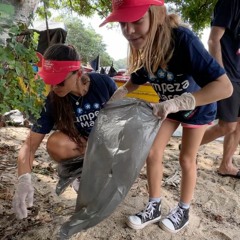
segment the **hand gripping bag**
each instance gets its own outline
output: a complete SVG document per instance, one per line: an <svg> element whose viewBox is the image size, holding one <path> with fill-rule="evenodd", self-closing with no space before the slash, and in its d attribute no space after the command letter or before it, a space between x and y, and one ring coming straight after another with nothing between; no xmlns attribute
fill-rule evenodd
<svg viewBox="0 0 240 240"><path fill-rule="evenodd" d="M78 193L75 212L68 221L61 226L60 233L60 239L67 239L71 236L76 233L94 226L110 215L126 196L129 190L138 176L144 164L150 149L161 123L152 113L151 105L142 100L128 98L115 101L107 104L100 112L89 137L86 153L84 159L82 176Z"/></svg>

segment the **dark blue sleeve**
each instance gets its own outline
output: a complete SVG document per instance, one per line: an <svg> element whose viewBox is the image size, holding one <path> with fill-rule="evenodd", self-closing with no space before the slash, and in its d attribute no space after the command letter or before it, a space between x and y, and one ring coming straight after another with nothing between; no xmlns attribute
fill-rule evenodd
<svg viewBox="0 0 240 240"><path fill-rule="evenodd" d="M93 73L89 73L90 78L92 79L96 86L99 94L101 94L103 98L104 97L107 102L116 90L117 88L117 86L113 79L108 76L105 74Z"/></svg>
<svg viewBox="0 0 240 240"><path fill-rule="evenodd" d="M106 75L102 75L103 78L105 83L106 83L107 87L109 91L110 97L111 97L116 90L117 88L117 86L113 79Z"/></svg>
<svg viewBox="0 0 240 240"><path fill-rule="evenodd" d="M32 131L38 133L42 134L46 134L50 132L52 129L54 125L53 113L52 104L51 105L50 100L49 96L48 96L45 102L45 104L41 112L40 116L37 120L33 125L32 127Z"/></svg>
<svg viewBox="0 0 240 240"><path fill-rule="evenodd" d="M187 45L185 49L186 63L189 69L189 71L198 85L201 87L203 87L209 83L215 80L219 77L225 73L225 71L217 62L208 52L204 47L200 40L196 37L195 37L190 41L185 43L187 44Z"/></svg>
<svg viewBox="0 0 240 240"><path fill-rule="evenodd" d="M142 67L142 68L131 74L130 78L132 83L135 84L140 85L144 84L149 80L148 78L148 74L146 70Z"/></svg>

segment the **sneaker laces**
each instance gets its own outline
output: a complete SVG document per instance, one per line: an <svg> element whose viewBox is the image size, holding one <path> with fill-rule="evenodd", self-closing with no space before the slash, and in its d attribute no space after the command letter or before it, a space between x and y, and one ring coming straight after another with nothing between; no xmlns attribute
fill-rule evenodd
<svg viewBox="0 0 240 240"><path fill-rule="evenodd" d="M179 224L181 221L184 214L184 209L183 209L178 206L177 207L173 209L167 217L168 218L174 223L174 224L179 225Z"/></svg>
<svg viewBox="0 0 240 240"><path fill-rule="evenodd" d="M153 217L154 212L156 209L156 205L157 207L158 202L150 201L143 211L139 212L137 215L141 216L143 220L150 219L154 218Z"/></svg>

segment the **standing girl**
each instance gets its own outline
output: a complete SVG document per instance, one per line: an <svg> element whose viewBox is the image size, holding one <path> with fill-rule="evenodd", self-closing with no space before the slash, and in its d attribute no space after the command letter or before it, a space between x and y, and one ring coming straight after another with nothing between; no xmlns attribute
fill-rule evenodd
<svg viewBox="0 0 240 240"><path fill-rule="evenodd" d="M197 175L196 156L204 133L208 125L215 119L216 109L216 101L229 97L232 93L232 86L224 70L208 53L196 35L190 30L181 24L179 18L174 14L168 14L163 0L112 0L112 12L100 26L110 22L119 22L124 36L128 40L130 48L129 63L130 80L116 91L112 99L119 99L138 88L139 85L149 82L160 97L161 102L153 105L153 113L163 120L147 159L147 173L149 189L149 201L144 210L128 218L127 223L131 228L140 229L151 223L160 221L160 227L167 231L175 233L185 227L189 222L189 210L194 191ZM161 219L161 185L163 173L162 161L165 148L171 136L181 123L183 127L182 144L179 159L182 172L180 198L176 207L165 217Z"/></svg>

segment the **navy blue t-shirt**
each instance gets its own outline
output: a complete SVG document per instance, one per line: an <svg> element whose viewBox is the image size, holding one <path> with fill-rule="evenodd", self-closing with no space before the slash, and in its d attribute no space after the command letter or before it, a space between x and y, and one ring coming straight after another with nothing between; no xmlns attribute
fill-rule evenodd
<svg viewBox="0 0 240 240"><path fill-rule="evenodd" d="M70 97L69 98L71 102L74 111L75 119L75 125L80 133L84 133L89 134L93 126L98 114L100 110L113 94L117 88L116 84L111 78L106 75L95 73L89 73L90 80L90 85L88 93L81 99L79 101L79 105L76 104L77 97L69 93ZM32 127L32 131L43 134L47 134L52 130L55 123L53 115L54 111L53 110L54 106L50 100L49 96L48 96L45 103L45 106L42 111L40 117L37 121Z"/></svg>
<svg viewBox="0 0 240 240"><path fill-rule="evenodd" d="M193 92L197 91L208 83L213 81L225 73L224 69L212 58L198 38L192 31L184 27L180 27L173 30L173 33L175 44L174 52L172 57L168 64L167 71L159 67L153 78L143 68L131 74L131 81L135 84L142 84L149 82L152 86L162 101L165 101L181 95L186 92ZM212 103L207 105L197 107L191 111L182 111L175 113L169 114L168 118L189 124L198 125L206 124L211 122L215 119L216 111L216 103Z"/></svg>
<svg viewBox="0 0 240 240"><path fill-rule="evenodd" d="M228 76L232 82L240 82L240 55L237 55L236 52L240 46L240 35L238 38L236 33L240 33L240 0L219 0L216 5L214 9L214 13L212 21L210 26L216 26L225 28L225 32L221 39L222 58L224 66L226 70Z"/></svg>

